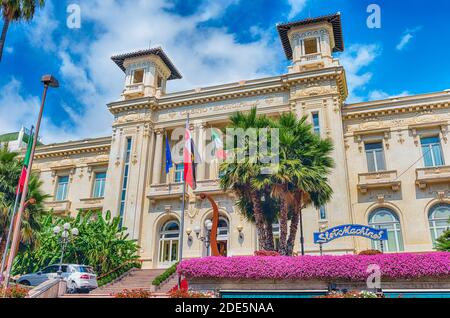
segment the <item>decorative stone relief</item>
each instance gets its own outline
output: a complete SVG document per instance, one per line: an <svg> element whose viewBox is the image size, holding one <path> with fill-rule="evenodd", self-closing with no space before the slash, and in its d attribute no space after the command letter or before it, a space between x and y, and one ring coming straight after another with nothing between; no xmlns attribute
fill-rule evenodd
<svg viewBox="0 0 450 318"><path fill-rule="evenodd" d="M192 116L197 115L208 114L223 112L227 113L238 110L245 110L254 107L259 107L281 105L288 103L288 95L285 93L274 93L274 94L252 97L237 98L218 102L202 103L189 106L172 109L162 110L158 113L158 117L157 121L160 122L170 120L184 119L188 113Z"/></svg>

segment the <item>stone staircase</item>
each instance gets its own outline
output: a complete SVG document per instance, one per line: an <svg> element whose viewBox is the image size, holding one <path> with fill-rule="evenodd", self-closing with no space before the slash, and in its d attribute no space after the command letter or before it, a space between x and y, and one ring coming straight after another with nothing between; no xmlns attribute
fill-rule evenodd
<svg viewBox="0 0 450 318"><path fill-rule="evenodd" d="M90 292L89 295L109 295L117 293L122 291L125 289L131 290L134 289L139 289L151 291L154 291L154 286L151 284L154 278L163 273L165 269L133 269L120 278L113 282L100 287Z"/></svg>
<svg viewBox="0 0 450 318"><path fill-rule="evenodd" d="M167 294L170 290L178 284L178 276L175 272L175 274L170 277L170 278L160 285L161 286L156 287L155 292Z"/></svg>
<svg viewBox="0 0 450 318"><path fill-rule="evenodd" d="M163 269L147 269L143 270L139 269L132 269L116 280L115 281L100 287L92 291L88 294L66 294L59 297L68 299L77 298L113 298L113 295L126 289L130 290L137 289L147 290L152 292L155 298L166 298L168 293L178 282L178 278L177 273L173 275L160 286L156 287L151 284L154 278L166 271Z"/></svg>

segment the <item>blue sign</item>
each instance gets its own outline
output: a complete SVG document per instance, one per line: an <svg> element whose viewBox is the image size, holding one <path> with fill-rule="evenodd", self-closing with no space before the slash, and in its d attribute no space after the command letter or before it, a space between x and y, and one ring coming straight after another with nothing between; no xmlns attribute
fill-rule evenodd
<svg viewBox="0 0 450 318"><path fill-rule="evenodd" d="M351 236L359 236L367 238L373 240L387 240L388 238L387 229L377 229L362 225L349 224L347 225L343 225L331 228L325 231L321 232L314 232L314 243L319 244L323 244L342 237Z"/></svg>

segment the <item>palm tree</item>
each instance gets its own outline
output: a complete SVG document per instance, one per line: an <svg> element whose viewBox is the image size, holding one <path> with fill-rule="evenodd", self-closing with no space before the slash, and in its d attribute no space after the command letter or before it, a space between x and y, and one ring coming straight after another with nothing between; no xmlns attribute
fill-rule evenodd
<svg viewBox="0 0 450 318"><path fill-rule="evenodd" d="M282 115L276 123L279 129L280 141L280 165L272 177L272 196L280 200L280 213L279 217L280 227L280 253L284 255L292 255L294 243L299 224L302 220L302 210L311 204L319 208L331 199L332 190L328 182L327 176L333 166L333 161L330 155L333 148L331 140L321 140L319 136L313 133L310 125L306 123L306 116L299 120L291 113ZM288 234L288 222L289 218L291 222Z"/></svg>
<svg viewBox="0 0 450 318"><path fill-rule="evenodd" d="M14 152L10 152L7 146L0 148L0 243L0 254L1 256L5 248L6 237L9 229L9 216L15 200L16 193L16 189L22 167L22 161L17 159L18 154ZM31 202L27 206L22 217L21 236L21 244L33 244L35 241L36 233L40 228L39 218L45 213L43 203L49 196L43 193L41 189L42 183L36 175L32 175L29 182L29 187L27 201Z"/></svg>
<svg viewBox="0 0 450 318"><path fill-rule="evenodd" d="M0 13L4 20L2 31L0 38L0 63L2 58L4 46L8 29L11 22L20 21L22 20L29 21L34 17L36 7L43 7L45 3L45 0L1 0Z"/></svg>
<svg viewBox="0 0 450 318"><path fill-rule="evenodd" d="M230 189L236 193L238 197L242 199L241 206L247 206L246 211L253 215L250 219L254 220L257 229L259 245L259 249L265 249L267 244L266 221L264 215L263 201L261 200L265 192L263 188L255 186L255 181L261 176L261 167L259 161L249 153L249 148L252 147L250 138L246 138L243 142L241 148L235 140L230 140L234 147L235 154L243 154L244 158L243 162L237 162L236 160L232 162L223 162L220 167L220 185L223 190L228 190ZM233 114L230 118L231 123L227 128L248 130L246 129L255 129L267 127L271 125L271 121L265 116L257 114L256 108L252 108L250 112L246 113L240 112ZM227 145L231 144L227 141Z"/></svg>

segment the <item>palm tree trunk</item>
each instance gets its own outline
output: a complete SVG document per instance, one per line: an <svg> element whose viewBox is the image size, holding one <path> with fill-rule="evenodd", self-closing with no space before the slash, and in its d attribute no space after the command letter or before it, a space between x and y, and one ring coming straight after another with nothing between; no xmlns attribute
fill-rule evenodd
<svg viewBox="0 0 450 318"><path fill-rule="evenodd" d="M289 237L287 243L287 245L288 255L292 256L294 247L297 231L298 233L298 229L300 218L300 216L302 212L302 196L301 194L297 196L297 198L296 207L294 208L290 226Z"/></svg>
<svg viewBox="0 0 450 318"><path fill-rule="evenodd" d="M287 229L288 231L287 223L289 206L286 200L282 198L281 202L280 217L280 242L279 253L282 255L287 255Z"/></svg>
<svg viewBox="0 0 450 318"><path fill-rule="evenodd" d="M4 48L6 37L10 22L10 20L4 16L4 22L0 39L0 61L1 63Z"/></svg>
<svg viewBox="0 0 450 318"><path fill-rule="evenodd" d="M266 239L265 250L270 251L274 251L275 248L274 247L273 230L271 222L268 222L266 219Z"/></svg>
<svg viewBox="0 0 450 318"><path fill-rule="evenodd" d="M265 247L266 240L265 225L262 207L261 200L257 192L256 191L252 191L251 193L251 197L252 201L255 220L258 236L259 246L259 250L263 250Z"/></svg>
<svg viewBox="0 0 450 318"><path fill-rule="evenodd" d="M292 256L296 236L298 229L300 211L296 209L293 211L293 215L292 217L290 226L289 237L287 241L287 255Z"/></svg>

